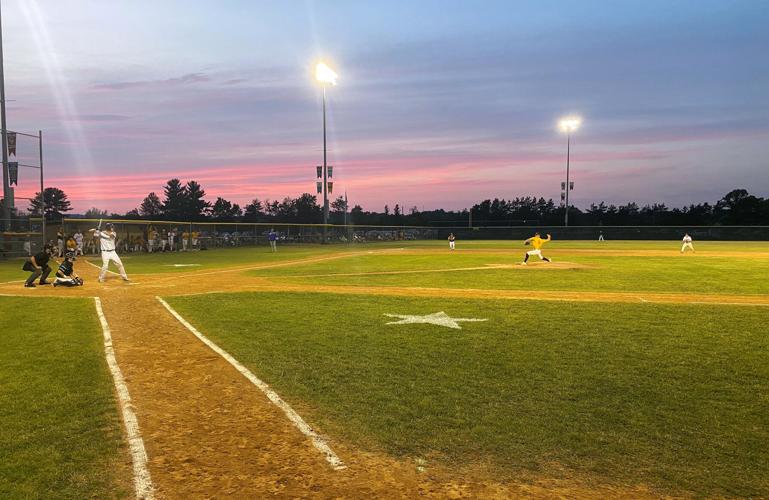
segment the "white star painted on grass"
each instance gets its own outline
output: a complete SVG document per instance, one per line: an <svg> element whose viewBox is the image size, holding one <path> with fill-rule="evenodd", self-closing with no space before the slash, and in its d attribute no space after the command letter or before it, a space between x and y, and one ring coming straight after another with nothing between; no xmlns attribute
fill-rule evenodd
<svg viewBox="0 0 769 500"><path fill-rule="evenodd" d="M462 329L459 323L462 322L483 322L488 320L486 319L468 318L453 318L447 315L444 311L421 316L417 315L399 315L386 313L383 315L394 318L400 318L399 321L388 322L387 325L406 324L432 324L446 327L454 329Z"/></svg>

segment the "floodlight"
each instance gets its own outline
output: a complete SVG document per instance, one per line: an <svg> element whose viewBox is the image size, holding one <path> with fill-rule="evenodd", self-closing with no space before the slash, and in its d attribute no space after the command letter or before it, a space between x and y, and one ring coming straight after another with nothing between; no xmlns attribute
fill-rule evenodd
<svg viewBox="0 0 769 500"><path fill-rule="evenodd" d="M567 117L560 120L559 125L560 129L564 132L569 133L573 132L577 130L581 124L581 118L577 117Z"/></svg>
<svg viewBox="0 0 769 500"><path fill-rule="evenodd" d="M316 80L322 83L329 83L332 85L336 85L336 81L338 77L337 73L335 72L323 62L319 62L316 67Z"/></svg>

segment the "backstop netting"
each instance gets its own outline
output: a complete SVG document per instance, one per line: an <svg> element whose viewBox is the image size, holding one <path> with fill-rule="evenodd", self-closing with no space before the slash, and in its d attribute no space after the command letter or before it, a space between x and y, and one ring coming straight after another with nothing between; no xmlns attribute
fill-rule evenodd
<svg viewBox="0 0 769 500"><path fill-rule="evenodd" d="M8 184L5 191L0 196L8 195L11 208L6 215L4 210L0 212L0 257L11 257L26 256L40 251L44 241L44 221L41 213L33 211L33 200L40 201L41 188L43 181L42 156L41 146L42 142L41 136L17 132L7 131L8 149Z"/></svg>

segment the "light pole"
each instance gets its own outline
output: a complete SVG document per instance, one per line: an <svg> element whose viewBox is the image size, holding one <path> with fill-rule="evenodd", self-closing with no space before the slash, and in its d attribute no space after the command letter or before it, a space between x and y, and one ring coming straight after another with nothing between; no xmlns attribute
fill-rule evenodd
<svg viewBox="0 0 769 500"><path fill-rule="evenodd" d="M10 230L11 226L11 211L14 207L13 202L12 190L9 181L9 174L6 121L6 103L4 81L4 68L2 38L2 16L0 12L0 127L2 154L3 194L4 201L1 207L2 211L0 228Z"/></svg>
<svg viewBox="0 0 769 500"><path fill-rule="evenodd" d="M581 123L581 119L577 117L568 117L560 120L559 125L560 129L567 134L567 152L566 175L566 182L563 187L565 192L565 214L564 225L568 227L568 220L570 204L569 203L569 191L574 188L570 182L570 137L571 133L577 130Z"/></svg>
<svg viewBox="0 0 769 500"><path fill-rule="evenodd" d="M328 192L328 176L327 153L326 130L326 84L336 85L338 75L324 63L321 62L316 65L316 80L320 82L322 86L322 102L323 124L323 164L322 168L323 190L323 243L326 244L326 236L329 213Z"/></svg>

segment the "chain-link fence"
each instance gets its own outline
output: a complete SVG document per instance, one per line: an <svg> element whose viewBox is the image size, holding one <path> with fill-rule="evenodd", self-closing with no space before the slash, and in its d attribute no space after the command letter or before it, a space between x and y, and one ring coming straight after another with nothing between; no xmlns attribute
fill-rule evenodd
<svg viewBox="0 0 769 500"><path fill-rule="evenodd" d="M118 250L124 252L198 251L218 248L269 245L270 233L274 233L279 245L319 244L325 242L331 244L365 244L369 243L426 240L445 240L452 232L458 240L521 240L529 237L536 231L561 240L598 240L601 236L606 240L680 240L686 232L696 240L728 240L732 241L769 240L769 226L712 226L708 227L664 226L605 226L543 227L521 226L499 227L439 227L334 225L308 224L187 222L130 220L104 220L103 225L111 221L118 235ZM46 239L61 248L76 245L85 253L99 253L98 242L88 230L97 227L99 220L67 218L59 225L49 224Z"/></svg>
<svg viewBox="0 0 769 500"><path fill-rule="evenodd" d="M6 226L6 229L0 233L0 258L7 258L34 255L42 250L42 218L18 216L11 219Z"/></svg>

